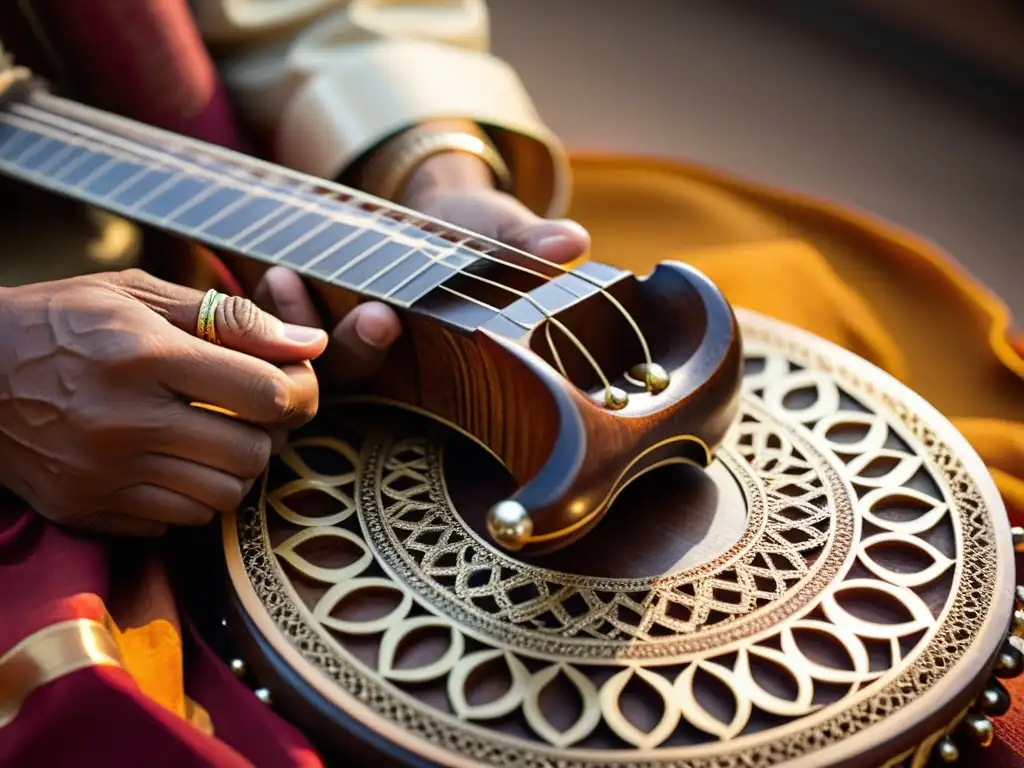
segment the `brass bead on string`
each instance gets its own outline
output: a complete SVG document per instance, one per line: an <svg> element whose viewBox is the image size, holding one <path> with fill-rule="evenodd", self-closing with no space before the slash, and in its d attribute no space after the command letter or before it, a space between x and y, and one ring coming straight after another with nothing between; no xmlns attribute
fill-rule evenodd
<svg viewBox="0 0 1024 768"><path fill-rule="evenodd" d="M611 410L620 410L628 405L629 399L627 393L618 387L610 386L605 389L605 404Z"/></svg>
<svg viewBox="0 0 1024 768"><path fill-rule="evenodd" d="M521 549L531 536L533 529L533 523L526 509L516 501L506 500L491 507L487 514L486 523L488 532L494 541L507 550L514 551Z"/></svg>
<svg viewBox="0 0 1024 768"><path fill-rule="evenodd" d="M642 383L646 390L653 394L657 394L665 390L670 382L670 377L666 370L661 366L653 362L651 363L644 363L633 366L629 371L629 377L637 383Z"/></svg>
<svg viewBox="0 0 1024 768"><path fill-rule="evenodd" d="M247 672L246 666L243 660L239 658L233 658L229 663L230 671L238 678L244 678Z"/></svg>

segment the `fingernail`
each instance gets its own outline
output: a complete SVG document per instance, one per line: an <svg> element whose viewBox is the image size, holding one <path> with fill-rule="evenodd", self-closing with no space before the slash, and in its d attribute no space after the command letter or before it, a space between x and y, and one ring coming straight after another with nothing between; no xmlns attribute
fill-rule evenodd
<svg viewBox="0 0 1024 768"><path fill-rule="evenodd" d="M291 324L287 323L283 323L283 334L289 340L301 344L306 344L326 338L326 333L321 329Z"/></svg>
<svg viewBox="0 0 1024 768"><path fill-rule="evenodd" d="M536 250L546 250L550 248L555 248L570 243L571 239L567 236L563 235L549 235L538 240L536 244Z"/></svg>
<svg viewBox="0 0 1024 768"><path fill-rule="evenodd" d="M556 222L562 226L573 231L583 237L589 237L589 233L588 230L576 221L569 219L560 219Z"/></svg>

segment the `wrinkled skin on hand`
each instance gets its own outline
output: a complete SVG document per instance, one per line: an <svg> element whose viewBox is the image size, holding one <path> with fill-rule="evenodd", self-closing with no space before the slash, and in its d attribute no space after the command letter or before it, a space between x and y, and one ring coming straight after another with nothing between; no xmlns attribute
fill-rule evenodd
<svg viewBox="0 0 1024 768"><path fill-rule="evenodd" d="M580 257L590 248L590 237L584 228L572 221L542 219L512 196L495 188L491 173L482 161L470 155L442 154L429 159L422 164L407 186L405 196L399 201L402 205L494 239L551 262L565 263ZM369 301L347 309L343 318L334 325L329 346L321 361L333 381L349 381L371 374L381 363L388 350L402 332L399 318L391 308L381 302ZM285 321L312 327L322 326L322 321L301 278L295 272L283 267L273 267L265 273L254 291L254 300L261 306Z"/></svg>
<svg viewBox="0 0 1024 768"><path fill-rule="evenodd" d="M169 525L203 525L218 511L236 509L286 433L312 419L318 406L318 383L309 363L325 349L328 336L321 330L288 326L242 298L228 298L217 307L216 326L222 347L202 340L193 335L202 293L132 270L3 289L0 301L0 481L50 520L95 532L126 535L157 535ZM195 401L234 411L238 418L189 405Z"/></svg>

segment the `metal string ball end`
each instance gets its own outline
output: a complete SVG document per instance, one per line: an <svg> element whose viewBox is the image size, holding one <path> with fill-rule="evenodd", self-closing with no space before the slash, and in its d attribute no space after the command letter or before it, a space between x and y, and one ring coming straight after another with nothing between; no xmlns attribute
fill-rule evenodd
<svg viewBox="0 0 1024 768"><path fill-rule="evenodd" d="M643 385L650 394L657 394L665 390L671 381L668 372L661 365L654 363L643 363L637 365L630 369L629 374L630 378Z"/></svg>
<svg viewBox="0 0 1024 768"><path fill-rule="evenodd" d="M605 390L605 405L611 410L620 410L628 405L629 401L628 394L623 390L617 387L611 386Z"/></svg>
<svg viewBox="0 0 1024 768"><path fill-rule="evenodd" d="M516 501L510 500L505 500L496 504L488 511L486 521L488 533L494 541L506 550L513 551L521 549L531 536L533 529L533 523L526 509Z"/></svg>
<svg viewBox="0 0 1024 768"><path fill-rule="evenodd" d="M655 363L644 363L633 366L628 372L627 377L630 382L643 387L651 394L657 394L665 390L671 381L669 375L663 367Z"/></svg>

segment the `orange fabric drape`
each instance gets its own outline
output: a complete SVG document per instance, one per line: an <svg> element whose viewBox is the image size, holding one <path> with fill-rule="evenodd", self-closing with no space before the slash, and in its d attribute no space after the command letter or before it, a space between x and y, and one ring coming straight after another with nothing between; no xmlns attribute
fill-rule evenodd
<svg viewBox="0 0 1024 768"><path fill-rule="evenodd" d="M940 249L891 225L834 204L753 184L698 166L655 160L582 155L574 161L576 192L571 215L592 231L592 257L644 274L661 260L681 260L696 266L719 285L732 303L799 326L854 352L882 368L927 399L956 424L988 464L1014 516L1024 509L1024 361L1016 348L1012 318L1003 302Z"/></svg>
<svg viewBox="0 0 1024 768"><path fill-rule="evenodd" d="M645 274L660 260L690 262L716 282L732 303L796 325L859 354L919 393L950 418L984 460L1000 490L1012 524L1024 525L1024 338L1016 332L1007 306L951 257L932 244L870 216L815 198L776 190L700 166L683 163L592 154L574 157L575 197L570 215L589 229L593 237L592 258ZM992 768L1024 767L1024 678L1006 681L1013 703L1010 713L995 719L997 740L985 759ZM1021 290L1024 286L1004 286L1003 290Z"/></svg>

